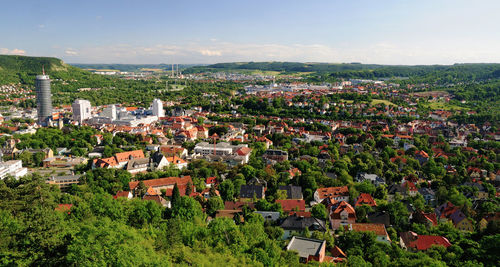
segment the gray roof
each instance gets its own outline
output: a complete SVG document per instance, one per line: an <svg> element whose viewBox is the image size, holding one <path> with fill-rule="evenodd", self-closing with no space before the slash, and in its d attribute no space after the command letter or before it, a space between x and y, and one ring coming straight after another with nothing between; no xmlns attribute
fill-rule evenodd
<svg viewBox="0 0 500 267"><path fill-rule="evenodd" d="M264 188L263 186L255 185L241 185L240 192L240 197L243 198L253 198L254 196L259 199L264 197Z"/></svg>
<svg viewBox="0 0 500 267"><path fill-rule="evenodd" d="M306 229L307 227L309 230L316 231L314 230L321 231L326 231L325 222L322 220L312 217L290 216L289 216L281 223L280 227L286 230L294 230L301 231Z"/></svg>
<svg viewBox="0 0 500 267"><path fill-rule="evenodd" d="M255 213L262 215L265 220L271 221L275 221L279 219L280 217L280 212L266 211L255 211Z"/></svg>
<svg viewBox="0 0 500 267"><path fill-rule="evenodd" d="M300 186L286 185L288 186L279 186L279 190L286 190L287 192L287 199L301 199L303 198L302 189Z"/></svg>
<svg viewBox="0 0 500 267"><path fill-rule="evenodd" d="M306 238L303 237L293 236L290 242L287 247L287 250L290 250L297 251L300 257L303 258L307 258L311 255L314 256L318 256L320 253L323 247L326 246L326 241Z"/></svg>

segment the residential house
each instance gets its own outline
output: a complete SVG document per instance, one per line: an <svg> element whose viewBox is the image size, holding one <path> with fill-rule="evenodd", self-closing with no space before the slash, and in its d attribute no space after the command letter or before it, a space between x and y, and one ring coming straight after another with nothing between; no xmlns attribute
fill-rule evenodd
<svg viewBox="0 0 500 267"><path fill-rule="evenodd" d="M474 226L472 223L458 207L454 206L451 202L447 202L436 208L435 211L439 221L445 222L450 220L456 228L462 231L467 231L471 232L474 231Z"/></svg>
<svg viewBox="0 0 500 267"><path fill-rule="evenodd" d="M314 196L314 200L318 203L322 202L323 199L328 198L332 199L336 201L344 201L349 202L349 191L347 186L340 186L342 187L337 187L319 188L315 191Z"/></svg>
<svg viewBox="0 0 500 267"><path fill-rule="evenodd" d="M391 222L389 213L385 211L377 211L369 213L367 215L368 222L376 224L384 224L386 228L390 226L391 226Z"/></svg>
<svg viewBox="0 0 500 267"><path fill-rule="evenodd" d="M64 190L70 187L74 184L78 184L80 179L81 175L64 175L62 176L53 176L49 177L46 183L51 184L57 185L61 190Z"/></svg>
<svg viewBox="0 0 500 267"><path fill-rule="evenodd" d="M373 207L377 206L375 201L371 195L367 193L362 193L356 198L355 203L355 207L366 205Z"/></svg>
<svg viewBox="0 0 500 267"><path fill-rule="evenodd" d="M306 264L310 261L314 261L323 262L325 258L326 246L326 241L322 240L311 239L297 236L293 236L287 247L286 246L287 251L296 251L299 256L299 262Z"/></svg>
<svg viewBox="0 0 500 267"><path fill-rule="evenodd" d="M186 176L182 177L172 177L156 179L144 180L142 182L146 188L152 187L158 195L162 194L161 190L163 189L166 191L165 196L171 196L175 184L177 184L181 196L185 195L187 186L191 185L192 190L194 193L194 187L190 176ZM129 183L129 187L133 194L136 195L136 190L139 185L140 181L133 181Z"/></svg>
<svg viewBox="0 0 500 267"><path fill-rule="evenodd" d="M265 151L262 157L267 161L270 162L282 162L288 160L288 152L281 150L269 150L269 149Z"/></svg>
<svg viewBox="0 0 500 267"><path fill-rule="evenodd" d="M490 213L485 215L479 222L479 229L482 230L486 229L489 223L492 222L500 223L500 212L493 212L495 213Z"/></svg>
<svg viewBox="0 0 500 267"><path fill-rule="evenodd" d="M143 173L147 172L149 165L150 159L148 158L138 158L136 159L132 159L128 161L126 168L127 171L132 174Z"/></svg>
<svg viewBox="0 0 500 267"><path fill-rule="evenodd" d="M305 202L304 200L292 199L287 199L285 200L276 200L276 203L278 203L281 205L282 209L285 213L288 213L292 211L305 211Z"/></svg>
<svg viewBox="0 0 500 267"><path fill-rule="evenodd" d="M387 232L384 224L366 223L353 223L346 226L347 229L351 231L364 232L371 232L375 233L376 237L376 241L385 243L390 244L391 242L390 238Z"/></svg>
<svg viewBox="0 0 500 267"><path fill-rule="evenodd" d="M284 186L279 186L278 190L282 190L286 191L287 195L287 199L303 199L302 188L299 186L288 185Z"/></svg>
<svg viewBox="0 0 500 267"><path fill-rule="evenodd" d="M280 212L266 211L256 211L253 213L259 214L267 221L276 222L280 217Z"/></svg>
<svg viewBox="0 0 500 267"><path fill-rule="evenodd" d="M418 191L423 197L427 205L429 205L434 206L436 202L435 193L431 188L425 187L421 187Z"/></svg>
<svg viewBox="0 0 500 267"><path fill-rule="evenodd" d="M280 226L284 231L283 239L287 239L293 235L293 233L301 233L307 229L312 232L315 231L326 232L327 229L324 221L313 217L289 216L284 219Z"/></svg>
<svg viewBox="0 0 500 267"><path fill-rule="evenodd" d="M116 199L120 197L126 198L128 199L132 199L133 197L133 196L131 191L117 191L117 193L112 197L115 199Z"/></svg>
<svg viewBox="0 0 500 267"><path fill-rule="evenodd" d="M411 231L400 233L400 246L404 249L415 252L427 250L433 246L443 246L446 248L450 247L451 245L447 238L441 236L425 235L419 235Z"/></svg>
<svg viewBox="0 0 500 267"><path fill-rule="evenodd" d="M168 162L169 165L172 165L176 167L180 170L187 168L188 164L186 161L179 157L174 155L174 156L166 158Z"/></svg>
<svg viewBox="0 0 500 267"><path fill-rule="evenodd" d="M260 185L241 185L240 192L239 196L241 200L250 200L254 198L259 199L263 199L265 196L265 187Z"/></svg>
<svg viewBox="0 0 500 267"><path fill-rule="evenodd" d="M355 178L355 180L358 182L368 181L370 182L376 186L378 186L384 184L385 184L385 182L382 178L375 174L360 173L359 172Z"/></svg>
<svg viewBox="0 0 500 267"><path fill-rule="evenodd" d="M330 221L332 229L336 230L337 229L341 226L353 223L355 223L356 219L356 213L354 208L348 203L344 201L340 201L332 205L329 213Z"/></svg>
<svg viewBox="0 0 500 267"><path fill-rule="evenodd" d="M156 152L151 155L149 164L151 169L151 170L155 171L156 170L161 170L167 166L169 165L169 163L166 156L163 154L159 152Z"/></svg>
<svg viewBox="0 0 500 267"><path fill-rule="evenodd" d="M413 221L418 223L425 224L430 227L439 225L438 224L438 220L437 217L435 213L426 213L422 211L416 211L418 212L414 212L412 218Z"/></svg>
<svg viewBox="0 0 500 267"><path fill-rule="evenodd" d="M429 154L422 150L419 150L415 152L415 157L419 162L421 166L429 160Z"/></svg>
<svg viewBox="0 0 500 267"><path fill-rule="evenodd" d="M413 197L417 195L418 191L418 190L414 183L410 181L404 181L401 186L405 189L405 191L409 196Z"/></svg>

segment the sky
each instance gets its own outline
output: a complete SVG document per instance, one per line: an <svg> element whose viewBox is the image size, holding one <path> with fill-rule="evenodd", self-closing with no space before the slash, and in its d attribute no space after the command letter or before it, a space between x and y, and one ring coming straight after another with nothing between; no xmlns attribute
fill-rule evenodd
<svg viewBox="0 0 500 267"><path fill-rule="evenodd" d="M500 0L338 0L264 0L191 0L176 1L136 0L0 0L0 54L10 54L58 57L69 63L116 63L139 64L151 63L206 64L222 62L261 61L327 62L333 63L352 62L408 65L500 62Z"/></svg>

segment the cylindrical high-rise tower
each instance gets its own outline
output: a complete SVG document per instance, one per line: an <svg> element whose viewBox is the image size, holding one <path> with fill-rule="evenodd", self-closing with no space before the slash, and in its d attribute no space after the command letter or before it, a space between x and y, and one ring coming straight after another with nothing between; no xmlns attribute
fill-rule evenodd
<svg viewBox="0 0 500 267"><path fill-rule="evenodd" d="M47 125L48 120L51 119L52 115L51 89L50 84L50 80L48 75L42 74L44 75L37 75L35 84L36 88L37 109L38 117L38 123L42 125Z"/></svg>

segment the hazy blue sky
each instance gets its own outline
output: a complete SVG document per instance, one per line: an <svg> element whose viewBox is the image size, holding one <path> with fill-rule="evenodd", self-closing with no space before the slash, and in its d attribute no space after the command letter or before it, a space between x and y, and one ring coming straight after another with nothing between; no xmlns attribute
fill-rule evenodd
<svg viewBox="0 0 500 267"><path fill-rule="evenodd" d="M413 1L355 0L294 1L254 0L249 1L235 0L222 1L212 0L193 1L107 0L1 0L0 5L0 54L21 54L39 56L55 56L71 63L205 63L243 61L356 62L390 64L448 64L460 62L500 62L500 0L417 0Z"/></svg>

